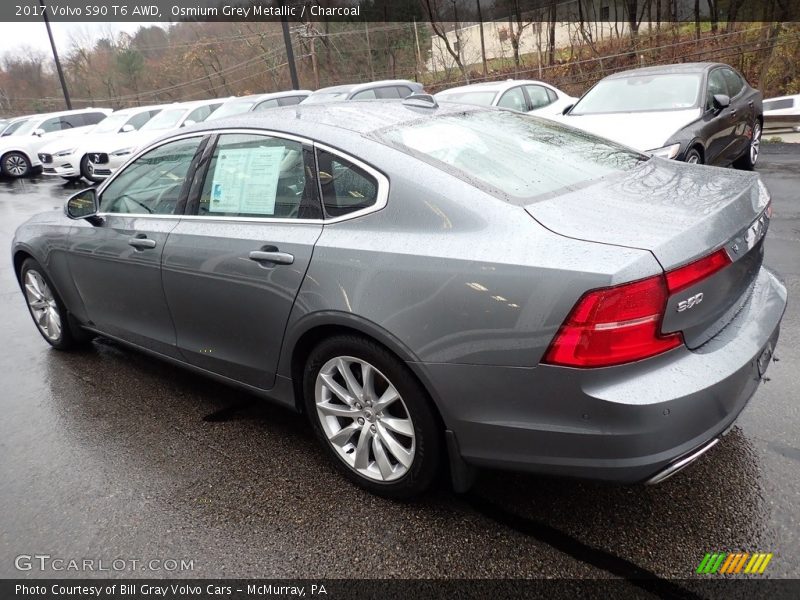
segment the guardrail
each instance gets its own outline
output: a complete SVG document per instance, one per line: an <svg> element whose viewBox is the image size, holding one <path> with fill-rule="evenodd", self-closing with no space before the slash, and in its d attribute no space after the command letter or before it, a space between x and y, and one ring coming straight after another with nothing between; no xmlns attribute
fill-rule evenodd
<svg viewBox="0 0 800 600"><path fill-rule="evenodd" d="M791 131L800 132L800 115L774 115L764 114L764 132L787 131L785 130Z"/></svg>

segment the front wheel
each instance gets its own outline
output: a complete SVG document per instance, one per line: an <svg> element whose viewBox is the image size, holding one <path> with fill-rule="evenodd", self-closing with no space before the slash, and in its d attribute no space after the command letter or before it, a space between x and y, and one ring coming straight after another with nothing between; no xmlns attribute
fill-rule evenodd
<svg viewBox="0 0 800 600"><path fill-rule="evenodd" d="M10 152L4 155L0 164L0 170L2 174L9 177L18 178L23 177L29 174L31 170L31 165L29 159L23 154L19 152Z"/></svg>
<svg viewBox="0 0 800 600"><path fill-rule="evenodd" d="M734 163L734 167L745 170L752 170L754 169L760 153L760 146L762 134L762 129L761 124L757 121L753 126L751 139L747 151L738 159Z"/></svg>
<svg viewBox="0 0 800 600"><path fill-rule="evenodd" d="M42 337L55 348L61 350L67 350L80 343L86 342L92 337L88 334L76 334L72 331L65 306L39 263L30 257L24 261L20 272L23 290L29 311Z"/></svg>
<svg viewBox="0 0 800 600"><path fill-rule="evenodd" d="M691 148L687 153L684 159L686 163L693 164L703 164L703 160L701 155L699 151L695 148Z"/></svg>
<svg viewBox="0 0 800 600"><path fill-rule="evenodd" d="M305 408L315 433L339 469L350 479L371 492L393 498L406 498L419 494L429 487L439 466L441 450L440 431L426 392L405 364L380 345L362 337L343 335L324 340L311 353L307 361L303 385Z"/></svg>

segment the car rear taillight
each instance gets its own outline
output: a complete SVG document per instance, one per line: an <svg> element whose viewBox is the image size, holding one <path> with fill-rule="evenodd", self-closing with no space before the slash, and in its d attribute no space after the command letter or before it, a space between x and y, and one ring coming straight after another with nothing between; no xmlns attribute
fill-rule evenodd
<svg viewBox="0 0 800 600"><path fill-rule="evenodd" d="M671 294L689 287L710 276L728 265L732 262L725 249L721 249L707 256L666 273L666 278L668 290Z"/></svg>
<svg viewBox="0 0 800 600"><path fill-rule="evenodd" d="M618 286L593 290L585 294L574 307L546 352L543 362L550 364L577 367L601 367L621 364L647 358L677 347L684 342L681 333L660 335L659 331L668 295L665 276L659 275L642 280Z"/></svg>
<svg viewBox="0 0 800 600"><path fill-rule="evenodd" d="M602 367L623 364L651 357L683 345L682 332L661 334L661 324L669 295L691 286L711 276L733 262L723 247L714 253L661 275L617 286L592 290L582 296L565 320L544 356L542 363L575 367Z"/></svg>

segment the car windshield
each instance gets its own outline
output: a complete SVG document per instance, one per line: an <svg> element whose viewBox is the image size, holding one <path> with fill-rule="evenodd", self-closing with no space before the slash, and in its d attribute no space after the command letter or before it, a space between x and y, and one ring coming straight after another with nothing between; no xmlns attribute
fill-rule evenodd
<svg viewBox="0 0 800 600"><path fill-rule="evenodd" d="M120 113L116 114L112 114L99 123L92 131L92 133L100 134L116 132L129 120L132 115L129 113Z"/></svg>
<svg viewBox="0 0 800 600"><path fill-rule="evenodd" d="M175 128L182 117L186 114L189 109L185 107L181 108L178 108L163 110L141 127L140 131L153 130L161 130Z"/></svg>
<svg viewBox="0 0 800 600"><path fill-rule="evenodd" d="M2 135L5 136L13 135L21 127L28 121L24 119L23 120L15 121L8 124L5 127L2 131Z"/></svg>
<svg viewBox="0 0 800 600"><path fill-rule="evenodd" d="M212 113L206 120L209 121L240 114L248 112L256 102L257 98L252 100L225 103Z"/></svg>
<svg viewBox="0 0 800 600"><path fill-rule="evenodd" d="M456 91L452 92L442 92L436 95L438 99L443 101L484 106L491 106L494 99L497 93L494 91Z"/></svg>
<svg viewBox="0 0 800 600"><path fill-rule="evenodd" d="M346 100L348 93L347 91L339 91L335 92L321 92L315 93L307 97L302 103L307 104L320 103L334 101L341 101Z"/></svg>
<svg viewBox="0 0 800 600"><path fill-rule="evenodd" d="M543 195L577 188L602 177L631 169L648 157L612 142L548 120L505 111L475 111L422 120L403 126L393 126L377 132L375 137L386 143L455 174L466 181L486 184L494 194L508 200L520 200L523 204Z"/></svg>
<svg viewBox="0 0 800 600"><path fill-rule="evenodd" d="M569 114L578 115L623 112L640 112L670 110L692 108L698 106L701 82L701 75L697 73L681 74L640 75L621 78L608 79L601 81L586 93L576 104Z"/></svg>
<svg viewBox="0 0 800 600"><path fill-rule="evenodd" d="M13 133L10 135L27 135L33 132L39 125L43 121L34 118L26 121Z"/></svg>

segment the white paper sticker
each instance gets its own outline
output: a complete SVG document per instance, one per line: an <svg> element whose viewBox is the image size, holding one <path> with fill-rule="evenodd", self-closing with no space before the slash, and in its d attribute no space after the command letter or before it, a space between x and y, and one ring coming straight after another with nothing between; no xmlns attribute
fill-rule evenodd
<svg viewBox="0 0 800 600"><path fill-rule="evenodd" d="M280 176L280 168L284 152L284 147L252 147L244 148L220 149L216 163L212 182L209 212L220 213L250 214L269 216L274 215L278 180Z"/></svg>

